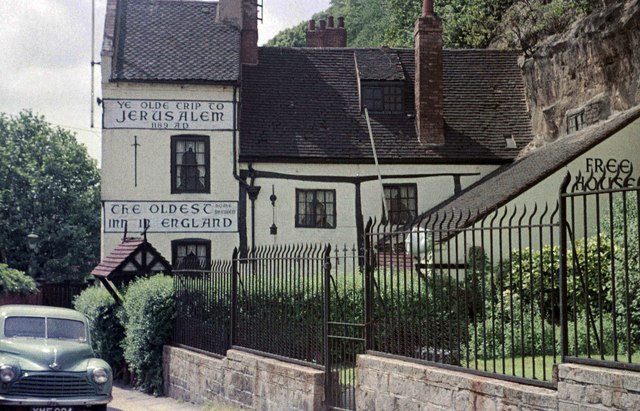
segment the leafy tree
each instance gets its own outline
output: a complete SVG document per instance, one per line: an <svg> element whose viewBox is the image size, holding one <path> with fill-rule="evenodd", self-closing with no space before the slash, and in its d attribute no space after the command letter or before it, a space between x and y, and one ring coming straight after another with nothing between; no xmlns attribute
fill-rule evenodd
<svg viewBox="0 0 640 411"><path fill-rule="evenodd" d="M508 38L506 46L510 48L520 48L527 53L543 36L560 31L578 15L590 12L594 8L603 6L599 0L437 0L434 5L436 14L443 20L443 45L448 48L486 48L501 33ZM330 15L346 17L347 41L349 47L376 47L385 46L405 48L413 48L413 34L415 23L421 12L421 0L332 0L331 5L327 10L313 16L315 20ZM284 30L273 38L267 45L300 47L305 45L305 21L291 29Z"/></svg>
<svg viewBox="0 0 640 411"><path fill-rule="evenodd" d="M331 5L327 10L313 15L312 19L317 20L332 16L337 17L341 16L346 17L345 27L347 31L347 47L377 47L383 43L384 28L387 23L387 11L385 7L385 0L374 1L364 0L332 0ZM306 32L307 22L302 22L292 28L283 30L267 43L267 46L284 47L304 47L306 43Z"/></svg>
<svg viewBox="0 0 640 411"><path fill-rule="evenodd" d="M29 111L24 111L15 117L0 113L0 261L22 271L28 271L33 257L38 276L47 281L76 280L81 282L98 260L99 254L100 219L99 175L95 161L88 156L86 149L76 141L74 134L58 127L53 127L41 116L35 115ZM34 252L29 249L26 238L30 232L39 235L38 249Z"/></svg>
<svg viewBox="0 0 640 411"><path fill-rule="evenodd" d="M0 263L0 294L21 294L26 295L31 294L35 294L37 291L36 285L34 280L26 274L18 270L10 268L5 264Z"/></svg>

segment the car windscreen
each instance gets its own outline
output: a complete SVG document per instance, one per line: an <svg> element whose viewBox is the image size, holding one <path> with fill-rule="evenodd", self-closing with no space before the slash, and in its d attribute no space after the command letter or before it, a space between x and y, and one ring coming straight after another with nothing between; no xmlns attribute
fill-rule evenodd
<svg viewBox="0 0 640 411"><path fill-rule="evenodd" d="M30 317L13 316L5 318L4 331L5 337L9 338L16 337L39 338L65 339L81 341L86 341L86 330L83 322L75 320L54 318Z"/></svg>

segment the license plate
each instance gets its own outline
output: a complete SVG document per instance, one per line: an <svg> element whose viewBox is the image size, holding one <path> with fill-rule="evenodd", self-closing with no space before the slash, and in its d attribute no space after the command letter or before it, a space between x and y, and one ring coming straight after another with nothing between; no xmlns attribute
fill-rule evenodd
<svg viewBox="0 0 640 411"><path fill-rule="evenodd" d="M74 407L68 406L33 406L28 410L33 411L75 411L79 409L74 409Z"/></svg>

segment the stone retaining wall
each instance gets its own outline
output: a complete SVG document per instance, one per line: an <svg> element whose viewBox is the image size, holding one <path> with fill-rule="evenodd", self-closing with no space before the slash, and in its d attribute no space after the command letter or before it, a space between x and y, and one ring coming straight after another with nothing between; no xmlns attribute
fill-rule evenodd
<svg viewBox="0 0 640 411"><path fill-rule="evenodd" d="M288 363L237 350L227 350L227 357L219 359L180 348L165 346L163 355L164 369L164 387L165 395L178 399L202 404L207 400L213 400L244 408L267 410L321 410L324 402L324 372L311 368Z"/></svg>
<svg viewBox="0 0 640 411"><path fill-rule="evenodd" d="M559 367L559 378L558 389L559 409L563 411L594 410L640 410L640 373L636 372L585 366L573 364L564 364Z"/></svg>
<svg viewBox="0 0 640 411"><path fill-rule="evenodd" d="M556 390L524 385L416 363L372 355L358 355L356 401L359 410L465 410L502 410L519 411L542 410L576 411L617 410L640 410L640 373L613 369L572 364L559 364L558 369L559 382Z"/></svg>
<svg viewBox="0 0 640 411"><path fill-rule="evenodd" d="M357 369L356 404L358 410L452 410L456 411L479 410L539 411L544 410L574 411L619 410L640 410L640 373L636 372L573 364L559 364L557 390L525 385L397 359L367 354L358 356ZM225 358L219 359L180 348L164 346L165 395L178 399L203 404L208 400L226 403L237 407L264 410L324 410L324 372L312 368L292 364L237 350L229 350Z"/></svg>

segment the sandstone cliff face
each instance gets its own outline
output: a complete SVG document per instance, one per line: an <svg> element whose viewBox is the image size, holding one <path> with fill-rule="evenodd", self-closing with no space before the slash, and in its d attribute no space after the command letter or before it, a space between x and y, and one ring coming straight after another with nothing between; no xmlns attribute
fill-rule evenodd
<svg viewBox="0 0 640 411"><path fill-rule="evenodd" d="M588 125L607 118L613 112L625 110L640 103L640 0L627 0L616 2L574 23L563 33L549 37L539 47L532 58L524 60L522 67L529 99L535 138L529 150L562 137L574 129L577 123Z"/></svg>

